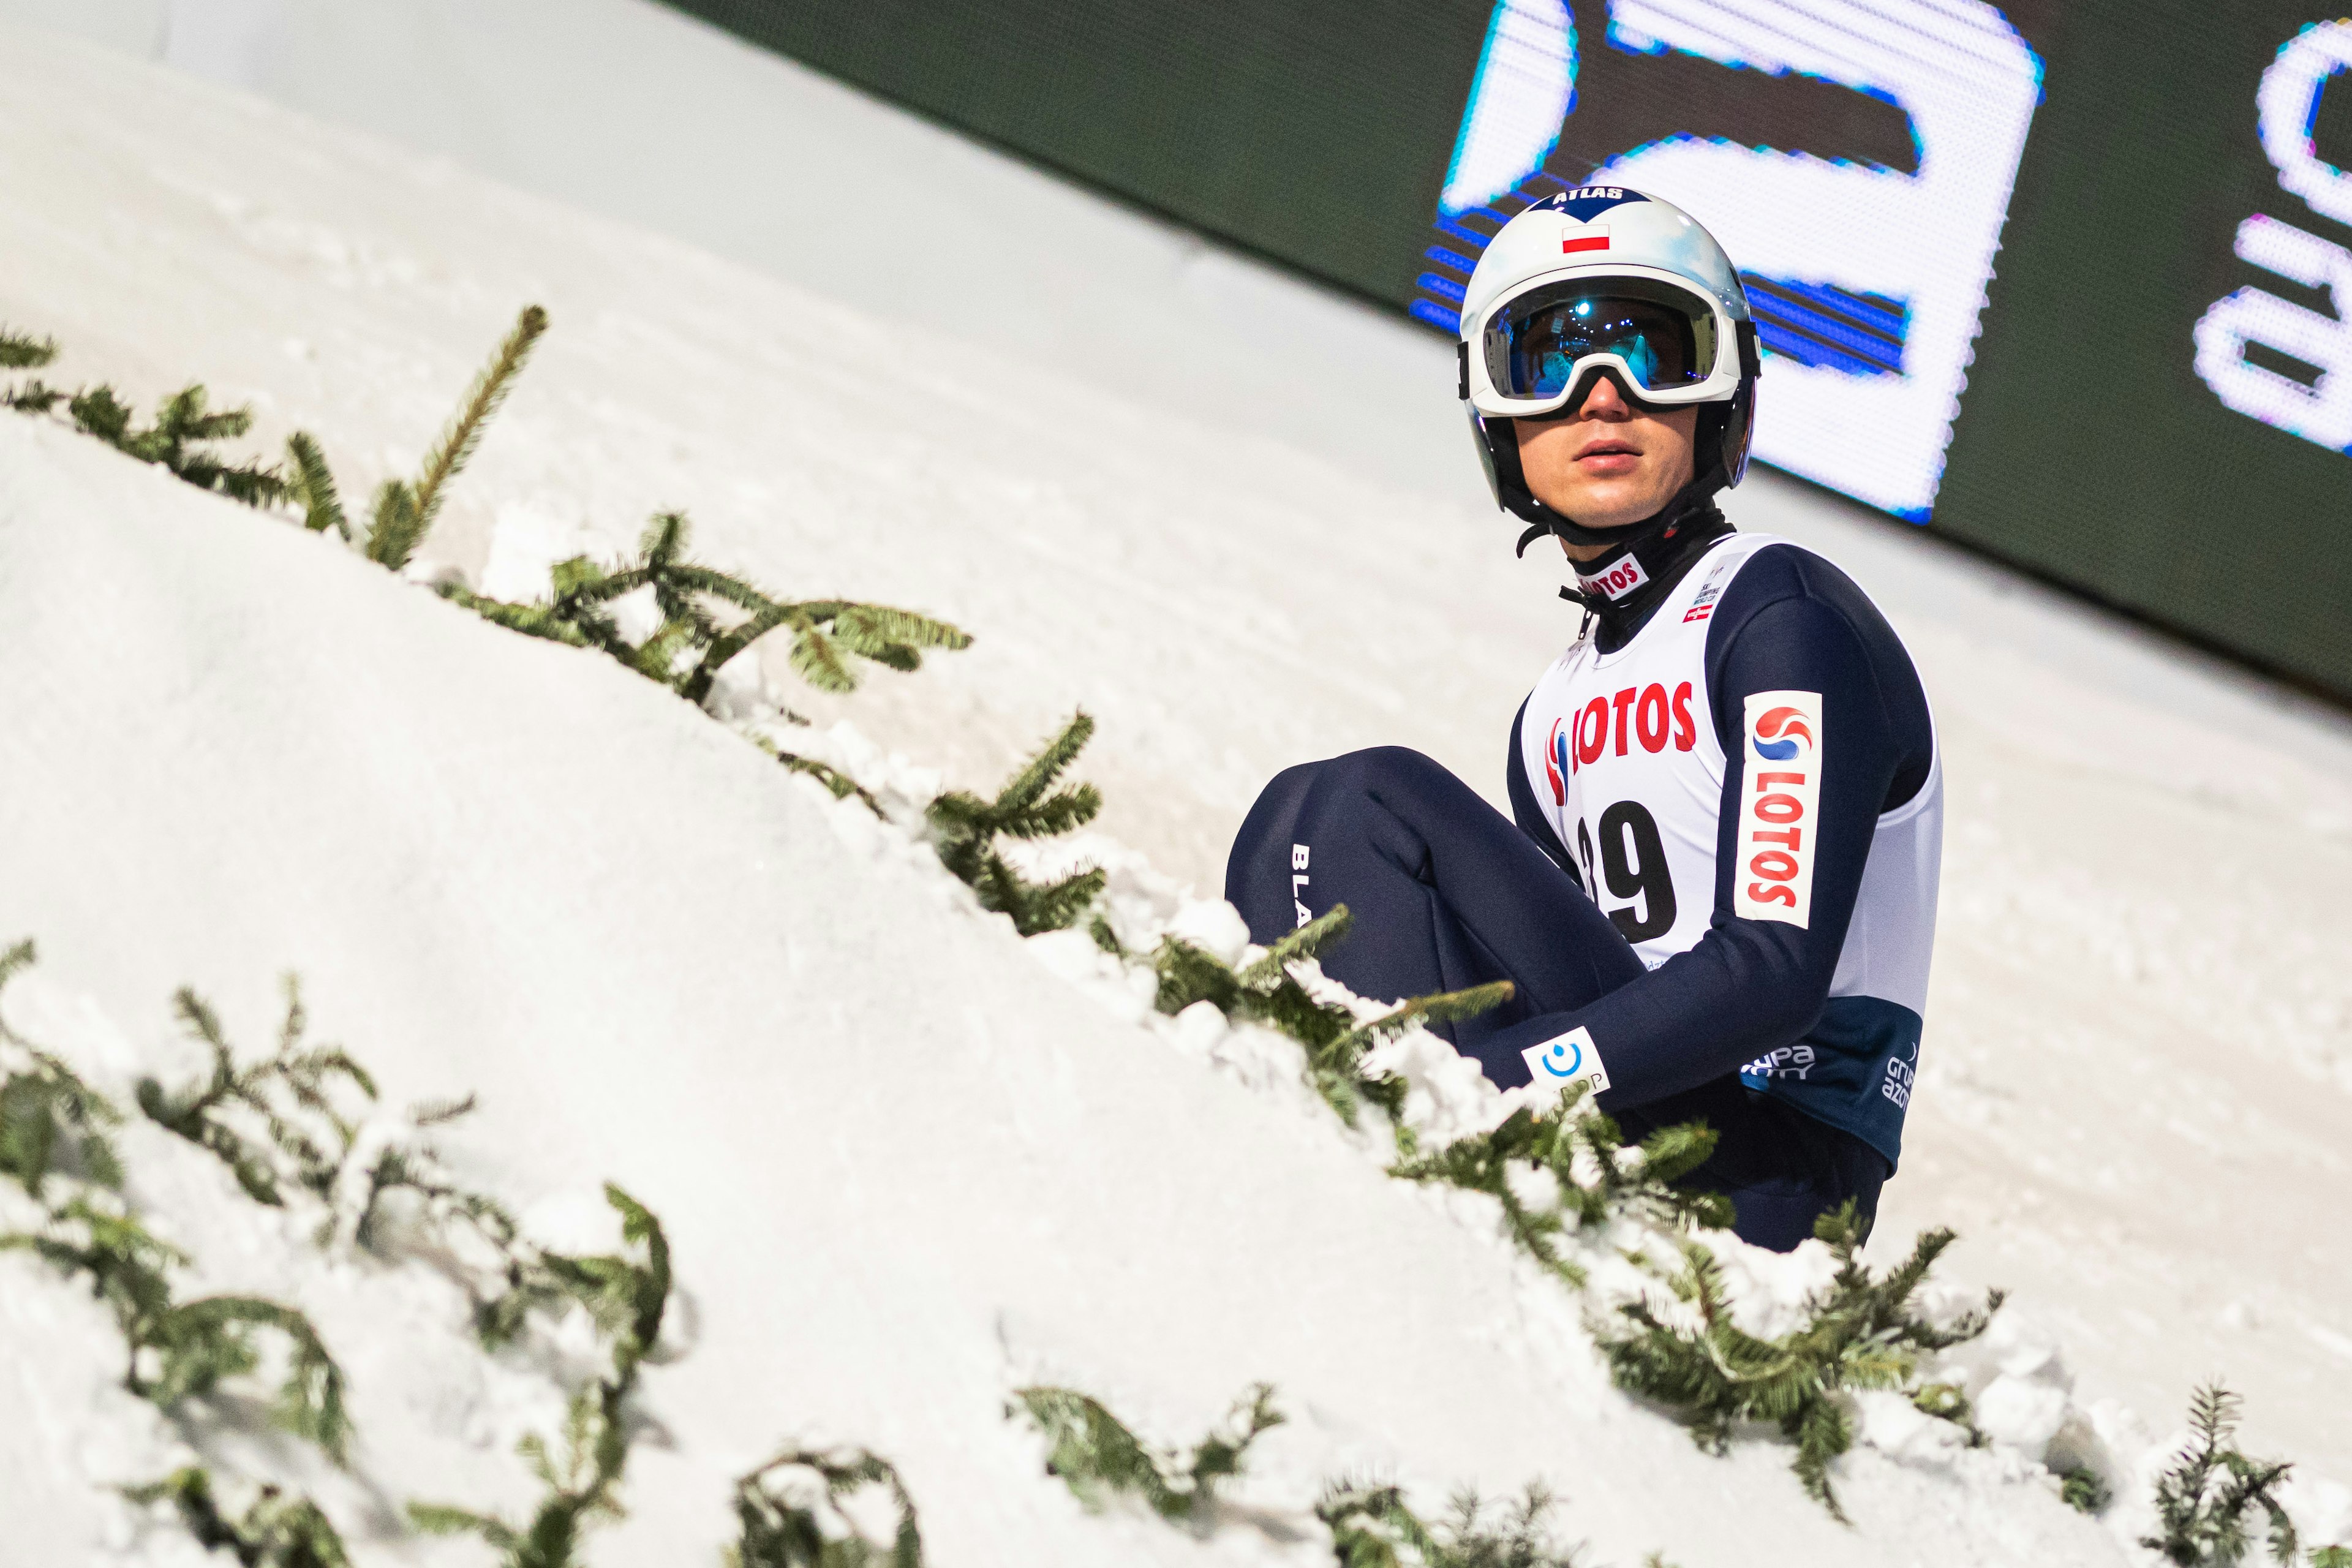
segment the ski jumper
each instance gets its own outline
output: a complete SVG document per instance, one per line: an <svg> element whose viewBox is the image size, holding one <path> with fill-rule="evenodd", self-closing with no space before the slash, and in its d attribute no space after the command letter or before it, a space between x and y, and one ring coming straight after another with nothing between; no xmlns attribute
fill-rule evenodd
<svg viewBox="0 0 2352 1568"><path fill-rule="evenodd" d="M1228 867L1227 892L1261 943L1342 902L1355 920L1323 967L1359 993L1385 1000L1509 978L1517 994L1505 1007L1441 1030L1503 1088L1530 1081L1523 1051L1576 1034L1606 1067L1599 1104L1635 1132L1700 1118L1721 1135L1715 1156L1692 1179L1731 1194L1743 1237L1784 1249L1811 1236L1812 1218L1851 1198L1867 1215L1897 1161L1922 1028L1940 857L1941 774L1931 715L1910 658L1883 616L1844 574L1811 550L1765 536L1730 534L1681 562L1636 624L1578 639L1538 680L1515 722L1507 768L1516 827L1435 763L1407 750L1382 748L1287 770L1269 784L1244 824Z"/></svg>

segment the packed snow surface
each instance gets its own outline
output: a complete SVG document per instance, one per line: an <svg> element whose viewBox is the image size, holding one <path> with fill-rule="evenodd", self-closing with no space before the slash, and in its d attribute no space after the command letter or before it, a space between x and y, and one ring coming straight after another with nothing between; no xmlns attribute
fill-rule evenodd
<svg viewBox="0 0 2352 1568"><path fill-rule="evenodd" d="M1205 1549L1152 1520L1086 1518L1003 1409L1010 1388L1040 1378L1084 1386L1171 1436L1202 1428L1244 1384L1274 1381L1295 1421L1268 1441L1250 1497L1275 1522L1221 1533L1211 1558L1309 1563L1325 1552L1303 1520L1323 1477L1394 1472L1428 1489L1550 1477L1572 1500L1572 1527L1624 1559L1662 1542L1696 1562L1731 1561L1762 1517L1774 1520L1772 1561L1859 1563L1934 1519L1923 1561L2107 1561L2114 1545L2006 1451L1918 1469L1867 1455L1852 1465L1853 1532L1801 1498L1772 1448L1714 1460L1608 1389L1569 1294L1520 1264L1481 1209L1391 1181L1283 1070L1210 1071L1214 1019L1143 1028L1144 998L1097 978L1083 935L1021 942L908 842L782 772L735 732L593 655L517 638L299 531L219 502L56 429L0 426L0 618L16 705L6 742L12 819L77 827L15 837L6 856L8 919L40 930L52 959L11 994L11 1021L123 1098L134 1072L194 1066L165 1045L160 999L191 976L223 1000L233 1035L257 1043L274 1023L261 952L304 973L320 1028L374 1064L394 1103L478 1092L485 1110L459 1144L474 1175L567 1247L595 1246L594 1184L614 1178L666 1216L686 1291L684 1352L647 1384L662 1439L642 1456L603 1562L670 1562L716 1550L727 1523L725 1482L789 1439L869 1443L902 1467L937 1562L1192 1561ZM414 1497L517 1509L530 1490L507 1448L561 1403L518 1369L472 1352L456 1289L427 1270L313 1262L305 1226L244 1204L223 1167L156 1130L132 1129L133 1194L204 1261L204 1288L264 1291L304 1307L351 1363L363 1485L312 1479L364 1545L371 1504ZM11 1376L39 1419L8 1426L4 1486L58 1556L93 1537L143 1549L103 1485L153 1477L182 1455L159 1420L122 1394L104 1314L20 1256L6 1261Z"/></svg>
<svg viewBox="0 0 2352 1568"><path fill-rule="evenodd" d="M604 660L501 632L278 521L223 504L50 426L0 425L0 644L12 713L1 735L0 932L45 945L11 1019L114 1086L173 1057L164 1001L184 982L219 999L239 1039L267 1037L278 971L302 973L320 1026L381 1071L390 1101L479 1092L468 1168L566 1242L611 1176L661 1212L677 1243L693 1343L646 1384L668 1443L643 1454L603 1563L672 1561L720 1540L725 1481L787 1438L865 1442L901 1463L938 1561L1314 1560L1312 1534L1228 1530L1204 1545L1143 1519L1085 1517L1002 1413L1006 1389L1042 1375L1088 1387L1160 1436L1190 1438L1251 1381L1273 1381L1294 1421L1269 1437L1247 1498L1294 1526L1325 1475L1381 1468L1427 1490L1551 1479L1570 1529L1614 1562L2115 1562L2128 1531L2067 1513L2024 1458L2072 1417L2133 1464L2212 1373L2248 1394L2247 1447L2352 1474L2352 1253L2342 1224L2352 1032L2341 887L2352 864L2351 751L2336 728L1767 479L1731 498L1734 520L1825 547L1875 591L1916 652L1938 710L1952 794L1944 915L1921 1089L1874 1256L1937 1222L1963 1231L1947 1272L2016 1290L1980 1384L2011 1442L1954 1457L1882 1411L1843 1476L1853 1531L1803 1500L1772 1446L1713 1459L1607 1389L1569 1297L1517 1263L1478 1208L1398 1184L1266 1064L1146 1018L1057 939L1024 946L906 842L785 776L739 735ZM1213 894L1226 838L1259 783L1286 763L1379 742L1417 744L1491 792L1517 696L1570 627L1497 521L1277 443L1192 424L978 350L909 364L893 326L707 257L163 74L13 31L0 36L2 319L63 340L62 378L110 378L144 400L190 377L321 437L353 497L411 465L517 306L546 303L556 331L454 498L429 563L516 594L562 554L621 549L656 506L692 510L701 554L780 589L898 602L957 620L979 645L841 703L774 689L962 785L986 785L1081 702L1103 725L1083 771L1105 788L1104 831ZM353 1365L365 1477L382 1496L520 1501L511 1440L546 1413L512 1374L466 1350L433 1278L319 1268L294 1237L222 1221L224 1173L151 1133L130 1148L142 1199L226 1280L299 1299ZM152 1475L178 1441L119 1393L97 1309L12 1258L0 1321L29 1422L0 1425L0 1495L55 1558L131 1542L103 1485ZM1173 889L1123 861L1122 882L1182 912ZM2298 1500L2315 1530L2344 1504L2315 1486Z"/></svg>

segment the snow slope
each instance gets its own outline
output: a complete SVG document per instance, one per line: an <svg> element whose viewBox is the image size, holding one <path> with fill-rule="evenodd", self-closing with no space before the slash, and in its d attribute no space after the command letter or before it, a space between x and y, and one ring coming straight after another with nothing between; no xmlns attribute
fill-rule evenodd
<svg viewBox="0 0 2352 1568"><path fill-rule="evenodd" d="M617 1179L666 1217L691 1300L691 1350L649 1385L667 1442L646 1456L628 1496L636 1512L599 1561L667 1562L719 1544L726 1481L782 1439L818 1433L875 1444L902 1465L938 1562L1316 1561L1319 1543L1229 1529L1205 1548L1154 1521L1087 1520L1002 1415L1007 1388L1045 1373L1098 1391L1171 1434L1203 1426L1243 1384L1270 1378L1298 1419L1269 1445L1255 1500L1297 1521L1323 1475L1379 1467L1428 1487L1552 1476L1572 1500L1572 1527L1622 1561L1659 1543L1693 1562L1873 1563L1897 1539L1924 1562L2111 1562L2106 1534L1984 1455L1955 1474L1862 1456L1849 1488L1861 1531L1843 1531L1797 1492L1779 1452L1755 1447L1717 1462L1609 1390L1579 1331L1576 1303L1436 1197L1392 1182L1302 1096L1252 1094L1069 986L929 867L700 713L594 657L505 634L299 531L205 498L60 431L0 425L0 646L13 710L0 762L13 833L0 863L8 928L37 928L51 955L17 1024L97 1069L154 1058L167 990L191 978L220 998L237 1037L264 1037L270 967L303 973L320 1027L374 1063L394 1102L478 1090L486 1110L462 1143L487 1184L531 1206ZM152 1131L132 1141L145 1200L211 1242L215 1284L290 1294L352 1358L365 1481L383 1494L517 1501L499 1453L523 1411L449 1344L465 1321L446 1285L294 1265L288 1237L202 1218L236 1204L223 1171ZM154 1473L163 1444L124 1442L97 1308L9 1259L13 1379L47 1420L11 1426L5 1489L61 1557L115 1507L96 1485Z"/></svg>
<svg viewBox="0 0 2352 1568"><path fill-rule="evenodd" d="M0 0L0 20L51 26L472 169L503 184L677 238L864 310L1227 432L1261 433L1343 459L1383 479L1444 491L1458 485L1463 447L1445 347L1425 332L1065 183L647 0Z"/></svg>
<svg viewBox="0 0 2352 1568"><path fill-rule="evenodd" d="M2046 1508L1986 1509L1961 1484L1859 1458L1858 1539L1811 1516L1770 1454L1701 1464L1674 1432L1596 1397L1577 1355L1540 1370L1559 1308L1523 1302L1501 1258L1381 1182L1318 1123L1219 1086L1008 959L1010 934L938 907L937 881L884 861L835 882L824 816L728 735L615 671L496 633L274 525L191 497L76 443L19 427L9 437L5 645L24 709L2 766L13 820L59 826L0 847L0 916L47 943L49 977L146 1039L173 984L196 981L255 1038L276 970L300 968L326 1024L389 1069L398 1096L478 1087L520 1142L501 1180L530 1197L620 1175L678 1226L695 1293L712 1313L831 1291L804 1340L738 1318L655 1390L722 1435L680 1440L703 1503L641 1481L638 1551L717 1529L711 1479L803 1420L902 1458L949 1562L1033 1528L1098 1553L1104 1538L1026 1473L1034 1457L995 1420L1011 1343L1183 1433L1260 1375L1334 1414L1286 1432L1278 1482L1384 1454L1429 1484L1552 1473L1606 1551L1727 1561L1769 1517L1790 1552L1871 1553L1904 1513L1966 1519L1923 1552L2096 1562L2105 1539ZM549 303L557 331L453 502L443 553L496 574L572 539L618 544L656 504L691 507L708 555L782 587L849 592L947 614L981 636L973 651L854 700L857 722L961 783L984 783L1081 700L1104 721L1088 770L1111 797L1105 826L1205 887L1256 783L1296 757L1402 738L1490 787L1510 707L1564 629L1536 570L1498 560L1499 525L1283 446L1175 420L976 350L927 372L915 399L881 381L888 329L788 287L153 71L9 32L0 78L16 132L0 149L0 315L66 339L65 374L110 375L149 395L191 374L323 437L354 492L409 462L519 302ZM1878 590L1921 656L1949 745L1954 826L1926 1080L1885 1233L1948 1219L1968 1233L1954 1270L2019 1287L2018 1313L2061 1323L2086 1398L2118 1394L2165 1426L2193 1379L2221 1370L2251 1395L2248 1447L2352 1472L2339 1421L2352 1335L2342 1219L2347 980L2339 901L2352 814L2333 727L1780 486L1760 483L1734 498L1740 521L1822 542ZM887 1211L889 1247L821 1280L732 1272L714 1239L730 1215L773 1216L783 1258ZM902 1185L845 1177L936 1070L960 1141ZM740 1086L824 1084L844 1130L819 1153ZM562 1076L558 1060L635 1060L643 1049L691 1067L616 1089ZM899 932L955 983L915 994L870 962ZM1171 1251L1083 1268L1136 1215ZM1037 1073L1001 1089L1008 1124L963 1109L991 1074ZM1108 1189L1087 1156L1132 1147L1139 1179ZM884 1350L880 1323L945 1359ZM928 1377L963 1403L922 1416ZM1673 1506L1730 1487L1722 1513ZM1395 1362L1416 1394L1361 1373ZM882 1054L942 1064L890 1077ZM725 1395L774 1387L772 1414ZM1144 1531L1128 1554L1180 1548Z"/></svg>

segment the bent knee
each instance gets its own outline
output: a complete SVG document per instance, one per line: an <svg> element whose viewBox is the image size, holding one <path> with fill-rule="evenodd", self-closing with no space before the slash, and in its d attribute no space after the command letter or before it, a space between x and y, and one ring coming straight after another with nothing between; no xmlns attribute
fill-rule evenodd
<svg viewBox="0 0 2352 1568"><path fill-rule="evenodd" d="M1462 785L1448 770L1430 757L1409 747L1390 745L1358 750L1318 765L1324 771L1320 781L1370 793L1400 786L1415 791Z"/></svg>
<svg viewBox="0 0 2352 1568"><path fill-rule="evenodd" d="M1484 804L1473 789L1434 759L1410 748L1385 745L1352 752L1326 763L1311 792L1318 800L1329 801L1333 790L1373 803L1385 814L1410 822L1457 819Z"/></svg>

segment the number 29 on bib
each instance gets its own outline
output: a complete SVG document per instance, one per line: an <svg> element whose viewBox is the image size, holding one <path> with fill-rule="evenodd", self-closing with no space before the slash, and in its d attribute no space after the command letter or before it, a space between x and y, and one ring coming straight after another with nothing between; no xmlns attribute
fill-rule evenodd
<svg viewBox="0 0 2352 1568"><path fill-rule="evenodd" d="M1745 698L1743 800L1739 815L1738 858L1734 877L1734 914L1741 918L1808 926L1821 772L1825 752L1822 698L1818 692L1780 690L1753 693Z"/></svg>

